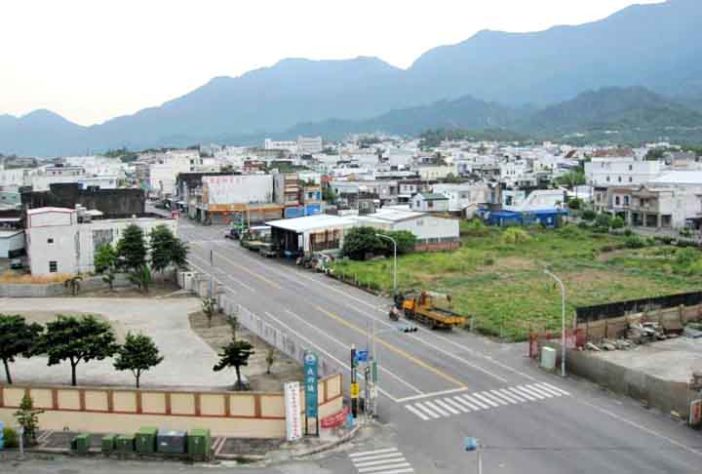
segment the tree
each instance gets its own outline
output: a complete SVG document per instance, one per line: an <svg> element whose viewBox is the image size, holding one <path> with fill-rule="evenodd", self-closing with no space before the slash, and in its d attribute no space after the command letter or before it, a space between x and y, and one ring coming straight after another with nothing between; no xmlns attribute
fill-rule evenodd
<svg viewBox="0 0 702 474"><path fill-rule="evenodd" d="M187 265L187 257L188 249L186 244L176 237L168 227L162 224L155 227L151 232L150 237L151 259L151 268L155 271L162 272L171 265L184 269Z"/></svg>
<svg viewBox="0 0 702 474"><path fill-rule="evenodd" d="M9 363L14 362L15 358L20 355L27 357L31 356L35 348L38 339L43 329L40 325L35 323L27 324L24 317L17 315L10 315L0 314L0 359L2 359L4 365L7 383L13 384L9 367Z"/></svg>
<svg viewBox="0 0 702 474"><path fill-rule="evenodd" d="M94 315L74 316L58 315L57 319L47 323L45 332L40 339L39 346L41 352L48 355L48 366L59 364L67 359L70 363L72 376L71 381L72 385L76 386L76 367L82 361L87 363L93 360L101 360L114 354L118 348L113 331L109 323L97 319Z"/></svg>
<svg viewBox="0 0 702 474"><path fill-rule="evenodd" d="M266 362L267 368L266 372L269 376L270 375L272 366L276 360L276 355L275 348L273 347L269 347L266 356Z"/></svg>
<svg viewBox="0 0 702 474"><path fill-rule="evenodd" d="M576 168L560 176L555 179L555 183L558 185L563 186L570 188L586 184L586 177L583 168Z"/></svg>
<svg viewBox="0 0 702 474"><path fill-rule="evenodd" d="M212 369L217 372L229 367L235 367L237 381L234 388L239 390L244 389L241 380L241 367L248 365L248 360L254 353L253 347L249 342L242 340L233 340L228 345L223 348L219 354L220 360Z"/></svg>
<svg viewBox="0 0 702 474"><path fill-rule="evenodd" d="M619 216L615 216L611 221L609 226L613 229L620 229L624 227L625 225L625 221Z"/></svg>
<svg viewBox="0 0 702 474"><path fill-rule="evenodd" d="M137 286L139 290L145 293L148 293L151 284L153 280L151 270L148 265L144 264L139 267L134 269L128 276L129 281Z"/></svg>
<svg viewBox="0 0 702 474"><path fill-rule="evenodd" d="M201 300L201 305L202 311L206 317L208 322L208 327L211 327L212 318L217 311L217 303L216 298L206 297Z"/></svg>
<svg viewBox="0 0 702 474"><path fill-rule="evenodd" d="M608 214L604 213L599 213L595 219L595 226L598 227L605 229L609 229L611 227L612 221L612 216Z"/></svg>
<svg viewBox="0 0 702 474"><path fill-rule="evenodd" d="M29 394L25 393L20 403L20 408L14 415L18 423L23 429L23 437L26 443L31 446L36 444L36 433L38 430L38 415L44 412L44 410L33 408L33 401Z"/></svg>
<svg viewBox="0 0 702 474"><path fill-rule="evenodd" d="M237 333L240 325L238 318L235 314L230 314L227 319L227 321L230 326L232 333L232 340L236 340Z"/></svg>
<svg viewBox="0 0 702 474"><path fill-rule="evenodd" d="M125 228L120 239L117 244L116 252L120 266L127 270L132 270L137 269L145 265L147 252L143 230L135 224L131 224Z"/></svg>
<svg viewBox="0 0 702 474"><path fill-rule="evenodd" d="M70 289L72 296L76 296L80 289L80 283L83 279L83 277L79 275L75 275L65 280L64 283L65 288Z"/></svg>
<svg viewBox="0 0 702 474"><path fill-rule="evenodd" d="M322 199L326 202L331 204L336 202L337 197L336 193L333 188L329 185L327 185L323 187L322 194Z"/></svg>
<svg viewBox="0 0 702 474"><path fill-rule="evenodd" d="M136 381L136 388L140 388L140 379L142 372L147 371L161 363L164 359L160 354L158 349L154 342L149 336L141 334L134 334L128 332L125 342L118 350L116 356L114 364L115 369L120 371L129 370L133 373Z"/></svg>
<svg viewBox="0 0 702 474"><path fill-rule="evenodd" d="M376 235L377 230L371 227L354 227L348 231L345 237L343 246L342 253L353 260L363 260L369 255L375 255L384 254L386 249L386 244Z"/></svg>
<svg viewBox="0 0 702 474"><path fill-rule="evenodd" d="M113 286L118 263L117 254L114 248L111 244L105 244L98 247L94 259L94 265L96 273L102 274L102 280L109 285L111 291L113 290Z"/></svg>
<svg viewBox="0 0 702 474"><path fill-rule="evenodd" d="M397 231L379 232L392 238L397 242L397 255L411 253L414 249L416 244L416 236L411 231L403 230ZM385 254L389 256L393 255L393 243L385 239L381 242L384 242L386 247Z"/></svg>

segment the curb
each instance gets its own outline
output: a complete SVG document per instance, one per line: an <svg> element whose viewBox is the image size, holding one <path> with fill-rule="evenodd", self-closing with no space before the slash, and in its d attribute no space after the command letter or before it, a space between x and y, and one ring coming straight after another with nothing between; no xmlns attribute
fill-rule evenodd
<svg viewBox="0 0 702 474"><path fill-rule="evenodd" d="M353 429L346 434L338 439L323 445L307 449L293 454L292 458L299 458L315 454L332 449L351 440L357 433L360 429L362 425L356 425Z"/></svg>

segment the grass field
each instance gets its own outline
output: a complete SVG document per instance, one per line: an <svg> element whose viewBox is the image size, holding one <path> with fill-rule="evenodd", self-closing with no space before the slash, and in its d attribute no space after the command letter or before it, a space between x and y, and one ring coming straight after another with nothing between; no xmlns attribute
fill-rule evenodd
<svg viewBox="0 0 702 474"><path fill-rule="evenodd" d="M401 290L424 289L449 293L452 297L455 311L474 317L474 329L513 340L523 339L529 328L560 329L560 292L554 281L542 272L546 266L564 281L567 293L567 317L572 318L574 307L698 290L702 287L702 252L688 248L684 249L649 242L644 248L626 248L627 237L596 233L573 226L552 230L537 228L526 229L515 244L509 237L512 231L462 224L462 247L456 251L436 253L415 253L398 258L398 285ZM390 292L392 288L392 259L384 259L366 262L338 261L333 266L335 274L356 280L363 286Z"/></svg>

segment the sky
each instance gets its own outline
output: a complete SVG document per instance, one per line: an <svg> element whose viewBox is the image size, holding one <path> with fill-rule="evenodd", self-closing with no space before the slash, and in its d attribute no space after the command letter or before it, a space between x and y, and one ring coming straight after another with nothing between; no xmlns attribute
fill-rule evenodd
<svg viewBox="0 0 702 474"><path fill-rule="evenodd" d="M100 123L113 117L132 113L183 95L217 76L237 76L253 69L270 66L282 58L339 59L361 56L376 56L398 67L408 68L419 55L434 47L463 41L482 29L517 32L538 31L556 25L579 24L603 18L633 3L656 3L660 0L433 0L404 2L392 0L80 0L10 0L0 3L0 114L22 115L44 107L82 125Z"/></svg>

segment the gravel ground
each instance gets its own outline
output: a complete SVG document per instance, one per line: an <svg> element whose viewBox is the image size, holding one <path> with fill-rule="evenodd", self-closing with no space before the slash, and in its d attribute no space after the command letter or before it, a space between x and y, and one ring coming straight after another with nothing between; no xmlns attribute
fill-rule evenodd
<svg viewBox="0 0 702 474"><path fill-rule="evenodd" d="M234 371L213 372L212 368L217 360L216 352L190 329L188 314L200 309L200 301L195 298L69 298L0 299L0 312L34 314L45 322L47 313L67 314L84 313L97 314L113 323L119 336L129 331L142 332L151 336L165 358L161 364L142 376L142 388L154 388L168 386L220 389L226 388L234 378ZM47 357L34 357L30 359L19 358L11 367L14 380L18 383L29 382L36 384L70 384L70 365L66 362L56 366L47 366ZM78 383L82 385L133 385L134 379L130 372L114 371L112 359L79 364L77 371Z"/></svg>

